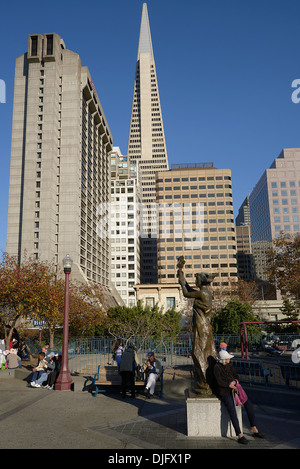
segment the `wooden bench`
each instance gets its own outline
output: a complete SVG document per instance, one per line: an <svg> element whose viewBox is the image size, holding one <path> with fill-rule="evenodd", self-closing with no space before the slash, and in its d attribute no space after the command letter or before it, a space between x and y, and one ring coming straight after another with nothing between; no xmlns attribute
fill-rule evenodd
<svg viewBox="0 0 300 469"><path fill-rule="evenodd" d="M261 377L264 379L264 383L268 385L268 377L272 375L270 369L271 368L264 368L260 362L251 362L247 360L231 360L231 361L234 366L236 370L238 375L245 375L249 377L249 384L253 381L252 377Z"/></svg>
<svg viewBox="0 0 300 469"><path fill-rule="evenodd" d="M289 381L292 380L299 381L300 379L300 367L296 365L284 364L280 364L280 368L282 376L285 380L285 383L288 387L289 385Z"/></svg>
<svg viewBox="0 0 300 469"><path fill-rule="evenodd" d="M97 372L94 376L93 383L94 389L93 393L93 397L96 397L99 392L105 392L108 390L119 390L122 384L122 380L121 376L118 371L118 366L103 366L99 365ZM156 382L155 391L161 398L163 395L163 366L162 368L161 375ZM145 381L140 379L139 380L136 376L135 381L135 391L140 390L145 388Z"/></svg>

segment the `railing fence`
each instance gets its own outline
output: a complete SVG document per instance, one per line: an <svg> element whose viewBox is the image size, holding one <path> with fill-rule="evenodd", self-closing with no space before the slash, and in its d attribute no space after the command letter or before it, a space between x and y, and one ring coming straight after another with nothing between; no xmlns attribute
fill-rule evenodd
<svg viewBox="0 0 300 469"><path fill-rule="evenodd" d="M299 365L294 365L291 360L271 359L254 355L260 348L260 335L248 335L248 351L254 354L250 361L255 361L261 363L261 369L252 373L244 373L240 376L241 380L250 384L279 385L300 388L300 378ZM86 374L92 377L96 372L99 365L116 364L113 359L113 346L116 340L111 337L96 337L92 338L70 338L69 343L69 369L71 373ZM192 345L192 336L174 338L147 340L140 338L135 338L134 343L138 364L143 364L149 351L154 351L157 358L165 368L172 368L177 366L194 365L191 355ZM230 352L240 353L240 335L215 335L214 340L217 348L222 341L226 342ZM297 347L300 342L300 334L276 334L276 338L283 347L290 351ZM39 344L30 344L32 354L41 350ZM55 341L55 351L61 351L61 341ZM265 373L264 369L268 369L268 376L265 380ZM125 338L122 344L126 344Z"/></svg>

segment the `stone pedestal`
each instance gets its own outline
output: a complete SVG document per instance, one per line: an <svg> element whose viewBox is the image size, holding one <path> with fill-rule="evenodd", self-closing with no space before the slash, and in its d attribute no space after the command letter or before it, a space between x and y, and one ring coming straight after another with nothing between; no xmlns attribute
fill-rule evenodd
<svg viewBox="0 0 300 469"><path fill-rule="evenodd" d="M187 436L204 437L236 437L235 432L230 420L228 412L226 408L217 397L213 397L195 396L188 393L186 400L187 422ZM237 413L241 429L242 432L242 414L241 407L237 407Z"/></svg>

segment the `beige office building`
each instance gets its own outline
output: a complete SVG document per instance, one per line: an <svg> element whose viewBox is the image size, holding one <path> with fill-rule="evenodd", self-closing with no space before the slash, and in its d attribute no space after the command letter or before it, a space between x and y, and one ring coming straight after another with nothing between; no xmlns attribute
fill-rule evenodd
<svg viewBox="0 0 300 469"><path fill-rule="evenodd" d="M63 41L57 34L29 35L27 52L16 59L12 137L7 238L7 253L22 256L24 251L38 259L52 261L58 268L67 252L73 259L72 277L81 280L92 280L109 290L110 284L110 238L107 225L98 214L98 206L110 201L110 162L109 153L112 149L112 136L88 68L82 65L78 54L67 49Z"/></svg>
<svg viewBox="0 0 300 469"><path fill-rule="evenodd" d="M158 86L147 8L146 2L143 6L136 68L131 116L127 155L132 160L138 160L141 173L142 200L144 208L142 218L143 225L142 250L142 283L155 283L157 279L157 265L156 261L157 253L156 248L157 244L156 235L156 202L155 173L159 171L168 169L168 161L162 115Z"/></svg>
<svg viewBox="0 0 300 469"><path fill-rule="evenodd" d="M186 263L184 267L185 276L188 282L194 284L194 274L198 272L216 273L213 285L218 286L226 286L237 280L236 245L231 183L231 171L227 169L217 169L210 163L201 164L173 165L169 172L157 172L157 202L159 207L158 260L159 283L173 283L177 281L177 260L180 255L184 256Z"/></svg>

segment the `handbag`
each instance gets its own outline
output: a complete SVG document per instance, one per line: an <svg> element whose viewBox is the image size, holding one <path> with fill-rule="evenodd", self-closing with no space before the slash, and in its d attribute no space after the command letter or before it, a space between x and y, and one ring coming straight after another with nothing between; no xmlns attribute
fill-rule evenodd
<svg viewBox="0 0 300 469"><path fill-rule="evenodd" d="M237 380L236 386L237 390L234 394L235 405L240 406L242 405L247 401L248 397L246 393Z"/></svg>

